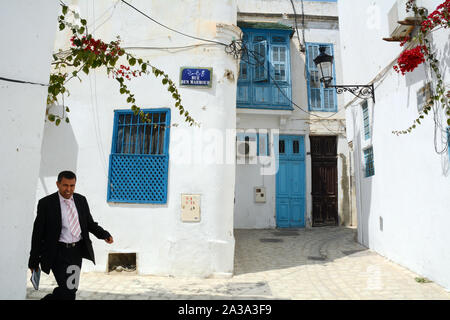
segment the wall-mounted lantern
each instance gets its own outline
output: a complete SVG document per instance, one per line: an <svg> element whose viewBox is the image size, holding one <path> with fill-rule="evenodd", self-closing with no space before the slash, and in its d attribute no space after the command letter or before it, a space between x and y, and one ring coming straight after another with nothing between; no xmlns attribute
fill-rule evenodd
<svg viewBox="0 0 450 320"><path fill-rule="evenodd" d="M320 81L324 83L325 88L335 88L338 95L344 92L349 92L356 96L360 98L367 98L372 97L374 104L375 102L375 97L374 88L373 84L369 85L330 85L333 78L333 56L329 55L325 52L327 48L322 46L319 48L320 54L313 60L319 70L321 75Z"/></svg>

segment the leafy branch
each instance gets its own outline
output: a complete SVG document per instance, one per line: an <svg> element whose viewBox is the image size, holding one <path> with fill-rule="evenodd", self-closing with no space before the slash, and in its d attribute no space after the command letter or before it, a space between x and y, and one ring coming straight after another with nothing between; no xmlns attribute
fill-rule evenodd
<svg viewBox="0 0 450 320"><path fill-rule="evenodd" d="M71 95L66 86L69 81L76 77L81 81L80 72L88 75L91 70L102 67L106 68L108 76L112 76L119 83L119 92L126 96L127 103L131 105L131 109L135 115L140 115L142 121L150 123L152 119L137 106L135 96L127 86L126 81L130 81L134 77L139 77L143 75L151 75L162 78L162 85L166 86L175 102L175 106L179 111L180 115L184 115L186 121L191 126L195 125L199 126L182 104L181 96L175 84L164 71L137 57L125 51L120 45L120 39L106 43L99 39L95 39L88 31L86 20L79 17L78 13L71 10L66 5L62 5L62 15L58 16L59 30L70 29L72 33L70 50L60 51L53 55L53 64L56 71L50 75L47 104L51 105L57 103L60 96L64 99L64 94ZM47 114L47 119L59 126L62 119L69 123L68 116L64 112L62 117L54 114ZM69 22L67 18L69 13L73 16L74 23ZM69 108L63 104L63 111L70 112ZM70 67L72 69L70 73L66 70ZM121 59L125 64L119 63Z"/></svg>

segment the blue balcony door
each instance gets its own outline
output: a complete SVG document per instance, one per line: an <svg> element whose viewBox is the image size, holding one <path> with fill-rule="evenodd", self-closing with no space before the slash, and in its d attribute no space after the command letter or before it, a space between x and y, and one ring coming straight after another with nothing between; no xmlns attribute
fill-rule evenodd
<svg viewBox="0 0 450 320"><path fill-rule="evenodd" d="M305 156L304 136L279 135L278 140L278 170L276 178L276 220L278 228L305 228L306 192Z"/></svg>

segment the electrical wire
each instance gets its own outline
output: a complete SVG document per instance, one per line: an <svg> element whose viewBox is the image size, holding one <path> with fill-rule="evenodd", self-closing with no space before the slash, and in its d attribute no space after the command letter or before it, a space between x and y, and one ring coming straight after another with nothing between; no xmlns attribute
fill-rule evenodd
<svg viewBox="0 0 450 320"><path fill-rule="evenodd" d="M214 43L219 44L224 46L228 46L229 45L218 41L207 39L205 39L189 35L169 27L165 25L154 19L135 7L126 1L124 0L120 0L124 3L155 23L165 28L174 32L190 38L202 41Z"/></svg>
<svg viewBox="0 0 450 320"><path fill-rule="evenodd" d="M305 1L301 0L302 19L302 34L304 47L303 48L306 52L306 48L305 31L305 21L304 6L304 2Z"/></svg>
<svg viewBox="0 0 450 320"><path fill-rule="evenodd" d="M225 46L225 52L229 54L234 56L235 59L239 59L241 53L242 45L242 39L238 40L234 40L229 44L224 43L219 41L192 36L174 29L165 25L151 17L146 14L126 1L124 0L120 0L124 3L139 13L152 21L157 24L169 30L184 36L187 37L198 40L215 44Z"/></svg>
<svg viewBox="0 0 450 320"><path fill-rule="evenodd" d="M191 45L182 46L164 47L159 47L139 46L125 46L121 48L126 49L130 49L134 50L138 49L153 50L168 50L187 49L194 48L204 46L215 46L218 44L195 44Z"/></svg>
<svg viewBox="0 0 450 320"><path fill-rule="evenodd" d="M305 43L302 44L299 33L297 19L297 14L294 2L292 1L294 0L290 0L294 13L294 18L296 33L298 39L300 51L303 52L304 52L305 48L304 49ZM303 13L302 16L304 16Z"/></svg>
<svg viewBox="0 0 450 320"><path fill-rule="evenodd" d="M93 33L107 22L111 19L114 14L115 11L117 6L120 2L120 0L117 0L114 4L105 10L98 18L94 20L92 24L94 28ZM111 13L108 18L106 18L103 22L96 26L95 23L96 21L101 19L111 8L113 8ZM95 19L95 16L94 17Z"/></svg>
<svg viewBox="0 0 450 320"><path fill-rule="evenodd" d="M261 56L260 54L248 49L244 44L244 42L242 38L238 40L234 40L229 44L213 40L201 38L189 35L174 29L163 24L149 16L143 12L126 1L124 0L120 0L124 3L139 13L152 21L157 24L167 29L187 37L198 40L212 43L212 44L225 46L225 50L228 54L232 54L236 59L240 57L246 53L251 53L255 58L255 53ZM280 87L270 73L267 66L263 66L265 70L270 77L277 88L288 101L293 105L302 111L312 116L323 119L328 119L340 112L341 110L326 117L319 116L307 111L292 101ZM167 50L179 48L192 48L198 45L191 45L193 46L175 47L138 47L143 49L145 48L158 50L163 49ZM298 34L298 27L297 29L297 36ZM247 62L251 65L250 61ZM126 48L132 48L131 46ZM260 60L257 57L256 60ZM294 8L295 11L295 5Z"/></svg>
<svg viewBox="0 0 450 320"><path fill-rule="evenodd" d="M0 77L0 81L1 80L9 82L19 83L26 84L30 84L44 86L48 87L49 85L50 84L46 84L33 82L22 80L12 79L10 78Z"/></svg>

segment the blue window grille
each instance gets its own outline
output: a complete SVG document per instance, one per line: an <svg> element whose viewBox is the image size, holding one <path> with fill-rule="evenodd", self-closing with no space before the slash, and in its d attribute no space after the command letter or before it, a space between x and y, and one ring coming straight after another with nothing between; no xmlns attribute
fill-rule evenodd
<svg viewBox="0 0 450 320"><path fill-rule="evenodd" d="M128 110L115 110L113 136L109 167L108 202L143 203L166 203L167 199L168 169L169 157L170 109L145 109L144 112L149 115L150 123L142 122L141 117Z"/></svg>
<svg viewBox="0 0 450 320"><path fill-rule="evenodd" d="M366 140L370 139L371 135L370 125L370 121L369 110L367 100L363 100L365 101L361 104L363 113L364 134Z"/></svg>
<svg viewBox="0 0 450 320"><path fill-rule="evenodd" d="M365 177L369 177L374 175L375 173L374 164L373 147L370 147L364 150L365 172Z"/></svg>
<svg viewBox="0 0 450 320"><path fill-rule="evenodd" d="M243 33L243 38L245 49L241 57L240 69L237 87L237 107L242 108L292 110L291 94L292 88L290 70L290 34L294 31L287 27L284 29L269 29L247 28L241 26Z"/></svg>
<svg viewBox="0 0 450 320"><path fill-rule="evenodd" d="M307 76L308 98L309 111L336 112L337 110L337 96L334 88L324 88L323 83L320 82L320 73L313 60L319 55L319 47L326 47L326 53L334 56L333 48L333 44L310 43L306 43L306 64ZM332 85L335 85L335 76L333 73L333 78Z"/></svg>

